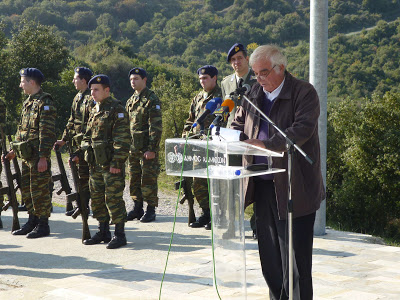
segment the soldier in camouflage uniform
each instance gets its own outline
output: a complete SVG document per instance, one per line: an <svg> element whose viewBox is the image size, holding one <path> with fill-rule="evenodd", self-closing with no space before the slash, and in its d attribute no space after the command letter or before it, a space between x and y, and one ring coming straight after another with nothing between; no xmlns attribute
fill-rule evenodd
<svg viewBox="0 0 400 300"><path fill-rule="evenodd" d="M158 205L158 190L157 181L160 170L159 157L159 147L162 131L162 126L161 103L153 91L147 88L147 75L145 70L141 68L133 68L129 73L131 85L135 92L127 101L126 106L130 121L130 129L132 141L129 158L130 186L130 194L134 203L134 209L128 213L127 220L140 219L141 222L152 222L156 219L155 209ZM143 208L143 201L147 201L147 207L145 215Z"/></svg>
<svg viewBox="0 0 400 300"><path fill-rule="evenodd" d="M193 100L190 108L189 117L186 122L184 128L183 137L186 137L194 123L202 114L205 110L205 107L208 101L216 97L221 97L221 90L217 82L218 69L213 66L207 65L198 69L197 72L200 83L203 89ZM207 229L211 229L210 218L209 197L207 179L199 178L193 178L193 193L197 200L203 212L196 222L190 224L190 227L195 228L204 227ZM204 120L204 127L208 129L215 117L211 114ZM199 125L193 129L193 134L199 134Z"/></svg>
<svg viewBox="0 0 400 300"><path fill-rule="evenodd" d="M0 100L0 126L4 133L4 129L6 124L6 107L4 102L1 98ZM0 195L0 228L3 228L3 224L1 218L2 208L4 205L4 195ZM2 149L2 145L0 142L0 152L1 156L3 154ZM2 169L2 165L0 162L0 174L1 176ZM0 180L0 187L2 187L2 183Z"/></svg>
<svg viewBox="0 0 400 300"><path fill-rule="evenodd" d="M123 192L125 185L125 162L128 156L130 143L129 122L128 116L121 102L110 97L110 79L105 75L96 75L89 82L89 86L92 96L96 103L90 114L86 132L81 143L81 150L85 152L84 156L86 161L89 165L90 173L89 185L92 201L93 216L99 221L99 231L90 239L84 241L84 245L91 245L103 242L108 243L107 248L110 249L118 248L127 244L124 228L126 217L126 212L125 203L123 199ZM115 224L115 233L112 239L109 227L110 216L113 224Z"/></svg>
<svg viewBox="0 0 400 300"><path fill-rule="evenodd" d="M92 71L88 68L82 67L76 67L72 83L73 83L78 92L73 100L71 108L71 113L69 118L61 140L58 140L54 145L54 147L61 147L65 145L66 141L69 141L73 147L74 152L80 149L80 144L86 131L86 127L89 117L89 113L95 105L95 103L91 95L90 89L88 87L88 83L93 75ZM90 194L89 187L89 167L85 160L84 160L82 156L78 168L78 172L80 184L80 189L81 191L80 196L85 202L88 207L89 205ZM66 215L71 216L77 208L77 206L72 210L66 212Z"/></svg>
<svg viewBox="0 0 400 300"><path fill-rule="evenodd" d="M28 211L29 217L28 222L21 227L22 228L11 233L14 235L26 235L27 238L37 238L50 235L50 229L48 223L51 211L51 199L49 189L49 184L51 177L51 160L50 162L51 149L56 139L55 132L55 126L56 110L51 95L43 92L40 87L44 77L40 70L33 68L26 68L20 70L21 81L20 86L28 97L23 104L21 115L21 121L15 137L16 139L12 146L12 150L7 154L6 159L12 160L16 155L22 159L21 191L21 195Z"/></svg>

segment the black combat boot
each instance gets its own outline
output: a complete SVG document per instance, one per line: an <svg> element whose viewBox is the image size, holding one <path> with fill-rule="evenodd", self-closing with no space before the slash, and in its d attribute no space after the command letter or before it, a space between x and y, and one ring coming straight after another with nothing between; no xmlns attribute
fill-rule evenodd
<svg viewBox="0 0 400 300"><path fill-rule="evenodd" d="M141 201L134 201L134 206L133 210L130 211L127 216L127 221L130 221L136 219L136 217L139 221L140 219L144 214L143 206L143 202Z"/></svg>
<svg viewBox="0 0 400 300"><path fill-rule="evenodd" d="M29 233L28 233L26 237L31 239L36 238L44 237L50 235L50 229L48 223L48 218L46 217L40 217L38 223L34 229Z"/></svg>
<svg viewBox="0 0 400 300"><path fill-rule="evenodd" d="M148 205L145 213L140 220L140 221L145 223L155 221L156 217L155 208L156 207Z"/></svg>
<svg viewBox="0 0 400 300"><path fill-rule="evenodd" d="M204 228L211 220L210 215L210 211L207 207L207 209L203 209L203 211L201 215L196 222L190 224L190 227L195 228L199 228L203 227Z"/></svg>
<svg viewBox="0 0 400 300"><path fill-rule="evenodd" d="M12 234L15 235L25 235L31 232L37 225L39 221L39 219L38 217L33 215L34 214L29 214L29 217L27 223L26 223L18 230L13 231Z"/></svg>
<svg viewBox="0 0 400 300"><path fill-rule="evenodd" d="M111 238L111 234L109 226L109 220L104 221L106 222L99 222L99 223L98 227L99 231L95 233L95 235L90 239L84 240L83 243L85 245L91 245L98 244L102 242L106 243L110 242Z"/></svg>
<svg viewBox="0 0 400 300"><path fill-rule="evenodd" d="M124 222L119 223L115 224L115 233L112 239L108 244L106 248L109 249L114 249L118 248L127 244L126 236L124 230Z"/></svg>

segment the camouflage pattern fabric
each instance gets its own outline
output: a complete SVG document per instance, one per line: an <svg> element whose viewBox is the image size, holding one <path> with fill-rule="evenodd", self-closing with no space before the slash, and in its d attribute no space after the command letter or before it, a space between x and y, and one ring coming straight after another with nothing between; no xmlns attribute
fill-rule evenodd
<svg viewBox="0 0 400 300"><path fill-rule="evenodd" d="M74 98L71 107L71 112L65 129L62 136L62 141L69 141L72 145L75 152L80 146L76 144L72 137L77 134L84 133L86 132L87 123L89 119L90 112L93 108L95 106L95 102L92 97L90 89L86 89L83 93L79 91ZM80 183L81 193L81 197L84 197L86 202L88 202L90 197L89 184L89 167L87 163L83 159L81 156L78 167L78 174Z"/></svg>
<svg viewBox="0 0 400 300"><path fill-rule="evenodd" d="M109 216L114 224L122 223L126 221L126 212L125 203L123 200L123 191L125 187L125 172L123 171L117 174L113 174L109 172L109 167L96 166L90 169L90 176L89 185L91 193L93 217L97 219L100 222L105 222L109 220Z"/></svg>
<svg viewBox="0 0 400 300"><path fill-rule="evenodd" d="M130 131L132 140L129 158L130 192L132 199L140 202L145 201L152 206L158 206L158 188L157 181L160 170L159 158L158 154L162 131L162 125L161 102L154 92L146 87L139 93L135 92L126 104L126 109L128 113L130 121ZM143 156L146 151L155 152L156 156L154 159L148 160Z"/></svg>
<svg viewBox="0 0 400 300"><path fill-rule="evenodd" d="M221 97L221 88L217 85L212 91L208 93L204 91L199 92L194 98L191 104L189 113L189 117L185 123L182 137L185 138L187 133L189 132L191 128L194 123L201 115L205 111L205 107L209 100L217 97ZM205 128L208 128L211 124L215 117L213 114L209 114L204 121ZM193 135L200 133L200 126L196 126L193 131ZM224 125L220 127L225 127Z"/></svg>
<svg viewBox="0 0 400 300"><path fill-rule="evenodd" d="M209 93L202 91L194 97L190 108L189 117L186 122L184 126L184 131L182 136L184 139L189 132L193 124L201 115L205 111L205 107L208 101L216 97L221 97L221 89L217 84L216 87ZM201 178L193 178L193 193L201 208L204 210L209 208L209 197L207 179ZM204 121L205 128L208 128L211 124L215 117L212 113ZM198 134L200 131L199 125L193 129L193 135ZM225 127L226 123L221 127Z"/></svg>
<svg viewBox="0 0 400 300"><path fill-rule="evenodd" d="M95 163L90 165L90 172L89 187L91 195L93 215L99 222L105 222L109 212L112 222L116 224L126 220L126 212L125 203L122 196L125 183L124 175L125 163L128 156L130 144L129 119L126 111L119 101L108 97L102 103L98 103L91 111L87 128L83 140L92 145L97 141L106 141L109 146L109 150L111 154L110 162L105 165L101 166ZM121 173L112 175L109 171L110 167L121 169Z"/></svg>
<svg viewBox="0 0 400 300"><path fill-rule="evenodd" d="M50 94L45 93L41 90L36 94L30 96L24 101L21 114L21 122L17 130L16 137L16 141L31 141L34 148L34 155L38 157L50 157L53 145L56 140L55 125L56 113L56 109ZM28 128L31 131L28 133Z"/></svg>
<svg viewBox="0 0 400 300"><path fill-rule="evenodd" d="M21 177L21 196L24 202L29 214L35 215L38 217L44 217L49 218L51 213L51 200L49 188L49 184L51 176L51 160L47 158L48 168L45 172L38 172L38 166L37 168L38 159L35 161L32 160L28 161L22 160Z"/></svg>
<svg viewBox="0 0 400 300"><path fill-rule="evenodd" d="M131 152L129 156L129 164L130 186L130 194L133 201L140 201L138 202L146 201L148 205L156 207L158 206L158 188L157 181L160 170L159 158L157 153L155 158L150 160L143 159L143 152Z"/></svg>
<svg viewBox="0 0 400 300"><path fill-rule="evenodd" d="M39 217L50 217L51 201L49 187L51 176L51 164L50 157L52 146L56 140L55 127L56 110L51 95L40 90L37 94L31 95L24 101L21 114L21 121L16 134L16 141L31 141L33 148L33 156L28 160L22 159L21 179L21 193L22 199L26 205L28 212ZM47 171L38 173L37 166L40 157L45 157L47 160Z"/></svg>
<svg viewBox="0 0 400 300"><path fill-rule="evenodd" d="M71 137L77 134L81 133L85 133L88 120L91 109L95 106L95 102L92 97L90 89L86 89L83 93L79 91L74 98L72 103L70 116L68 120L67 124L62 136L62 141L68 141L69 139L68 135Z"/></svg>
<svg viewBox="0 0 400 300"><path fill-rule="evenodd" d="M3 130L4 133L4 131L6 123L6 107L4 102L1 98L0 100L0 126ZM0 195L0 215L1 213L1 209L4 205L4 195ZM0 142L0 152L2 156L2 145ZM2 163L0 163L0 175L2 172ZM0 182L0 188L3 186L1 180Z"/></svg>

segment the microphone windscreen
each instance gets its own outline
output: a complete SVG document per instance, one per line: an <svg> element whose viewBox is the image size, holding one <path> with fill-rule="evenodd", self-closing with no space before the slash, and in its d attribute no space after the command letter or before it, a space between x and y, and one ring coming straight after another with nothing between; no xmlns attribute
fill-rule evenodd
<svg viewBox="0 0 400 300"><path fill-rule="evenodd" d="M248 84L244 84L243 87L244 88L246 89L246 93L250 91L251 90L251 86Z"/></svg>
<svg viewBox="0 0 400 300"><path fill-rule="evenodd" d="M222 103L222 99L221 97L217 97L208 101L205 107L205 109L210 111L211 113L215 111Z"/></svg>
<svg viewBox="0 0 400 300"><path fill-rule="evenodd" d="M229 107L229 111L230 113L233 109L235 105L234 101L230 99L226 99L221 105L223 108L223 106L228 107Z"/></svg>

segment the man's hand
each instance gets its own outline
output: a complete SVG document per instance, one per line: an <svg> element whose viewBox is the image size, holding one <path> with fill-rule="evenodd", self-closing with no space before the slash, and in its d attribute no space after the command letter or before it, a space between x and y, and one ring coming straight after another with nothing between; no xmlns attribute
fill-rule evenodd
<svg viewBox="0 0 400 300"><path fill-rule="evenodd" d="M39 173L46 171L48 167L47 159L45 157L41 157L39 160L38 165L38 172L41 172Z"/></svg>
<svg viewBox="0 0 400 300"><path fill-rule="evenodd" d="M73 158L71 159L73 163L74 162L77 166L79 163L79 157L77 156L73 156L75 157L71 157ZM70 161L70 160L68 160L69 165L71 168Z"/></svg>
<svg viewBox="0 0 400 300"><path fill-rule="evenodd" d="M5 157L5 159L9 160L9 161L15 158L16 155L12 149L11 151L9 151ZM2 161L4 160L4 156L2 156Z"/></svg>
<svg viewBox="0 0 400 300"><path fill-rule="evenodd" d="M247 139L249 140L244 140L244 142L252 145L255 146L265 149L266 149L265 145L264 144L261 140L255 139Z"/></svg>
<svg viewBox="0 0 400 300"><path fill-rule="evenodd" d="M66 142L62 140L58 140L54 143L53 147L54 151L58 145L58 149L59 149L64 146Z"/></svg>
<svg viewBox="0 0 400 300"><path fill-rule="evenodd" d="M117 174L121 172L121 169L117 169L117 168L110 167L110 173L115 174Z"/></svg>
<svg viewBox="0 0 400 300"><path fill-rule="evenodd" d="M147 151L144 153L144 158L147 160L154 159L155 157L155 152Z"/></svg>

